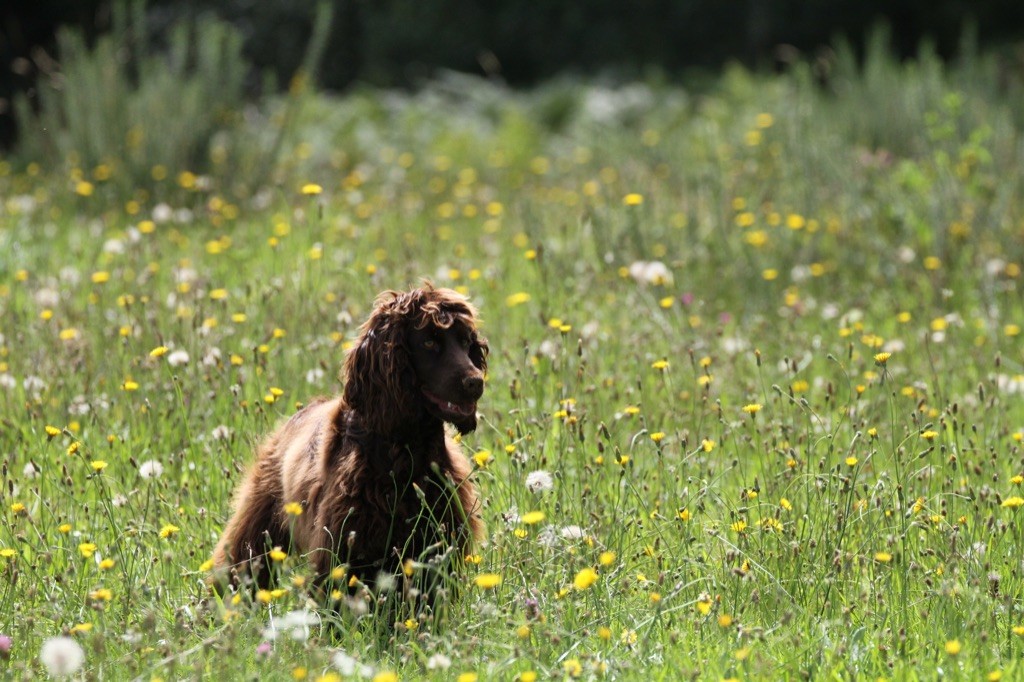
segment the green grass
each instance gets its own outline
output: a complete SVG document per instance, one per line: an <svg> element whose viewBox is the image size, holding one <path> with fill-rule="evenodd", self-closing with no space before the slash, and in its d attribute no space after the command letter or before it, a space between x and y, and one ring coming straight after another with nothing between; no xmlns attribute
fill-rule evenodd
<svg viewBox="0 0 1024 682"><path fill-rule="evenodd" d="M520 95L451 79L411 97L365 91L340 100L310 96L270 188L254 196L170 170L155 188L125 190L117 160L65 173L16 156L0 168L0 453L4 461L0 540L0 632L14 641L2 674L31 680L44 670L38 655L44 640L69 631L83 647L88 679L289 679L301 669L313 680L342 672L335 653L342 650L383 678L463 680L561 679L981 679L997 670L1010 680L1024 674L1024 511L1011 505L1022 496L1024 413L1022 135L1009 99L979 94L986 84L922 61L868 77L838 72L831 95L814 86L808 72L765 79L734 69L704 96L669 88L606 89L565 82ZM480 428L462 443L476 459L489 540L471 560L462 596L439 623L389 623L319 610L306 638L283 635L258 654L269 621L307 607L308 566L294 555L281 564L281 589L266 605L246 594L236 604L210 599L203 569L228 514L230 496L259 439L301 402L338 391L337 368L378 291L416 285L425 278L467 291L481 310L492 353ZM524 479L538 469L553 474L552 490L533 494ZM501 576L490 590L475 581L485 573ZM322 185L322 194L302 194L306 182ZM863 102L887 102L884 115Z"/></svg>

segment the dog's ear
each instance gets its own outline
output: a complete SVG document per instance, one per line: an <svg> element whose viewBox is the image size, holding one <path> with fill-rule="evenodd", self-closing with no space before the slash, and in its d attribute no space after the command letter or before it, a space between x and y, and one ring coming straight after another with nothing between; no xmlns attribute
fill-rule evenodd
<svg viewBox="0 0 1024 682"><path fill-rule="evenodd" d="M374 312L361 328L359 336L346 358L344 372L344 400L347 406L360 414L374 432L385 432L408 411L408 388L403 384L411 366L406 346L406 321L401 309L401 296L395 292L387 292L378 298Z"/></svg>

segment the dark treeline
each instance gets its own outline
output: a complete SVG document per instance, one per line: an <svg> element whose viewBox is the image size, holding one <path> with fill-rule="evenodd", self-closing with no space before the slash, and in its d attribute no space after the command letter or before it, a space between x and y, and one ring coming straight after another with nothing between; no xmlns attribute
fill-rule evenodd
<svg viewBox="0 0 1024 682"><path fill-rule="evenodd" d="M895 55L912 56L923 39L932 40L941 56L952 57L967 25L974 25L981 46L1008 45L1024 37L1024 3L987 0L602 0L328 0L335 6L328 45L317 76L320 87L339 91L356 82L403 86L415 83L439 67L486 75L524 86L559 73L611 73L627 76L643 75L652 67L671 79L692 68L712 69L733 58L754 67L771 68L800 54L807 55L842 35L857 46L872 27L883 21L891 27ZM158 42L171 24L183 20L200 21L212 12L237 26L245 37L246 54L254 68L253 86L265 83L259 74L273 74L282 86L301 62L314 19L317 3L283 0L149 0L147 13L150 39ZM12 0L0 7L0 142L10 143L13 133L8 115L12 93L30 89L39 71L55 58L55 32L59 26L72 25L92 37L112 28L112 0Z"/></svg>

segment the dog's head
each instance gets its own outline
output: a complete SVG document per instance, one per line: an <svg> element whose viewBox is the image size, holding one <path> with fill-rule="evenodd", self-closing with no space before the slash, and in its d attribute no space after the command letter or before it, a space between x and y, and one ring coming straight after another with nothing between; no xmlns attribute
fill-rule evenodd
<svg viewBox="0 0 1024 682"><path fill-rule="evenodd" d="M452 424L463 434L476 429L476 405L483 392L488 350L487 342L477 333L477 313L466 297L450 289L436 289L428 285L408 292L386 291L376 299L374 312L361 328L360 335L345 362L345 403L361 415L371 431L385 433L428 415Z"/></svg>

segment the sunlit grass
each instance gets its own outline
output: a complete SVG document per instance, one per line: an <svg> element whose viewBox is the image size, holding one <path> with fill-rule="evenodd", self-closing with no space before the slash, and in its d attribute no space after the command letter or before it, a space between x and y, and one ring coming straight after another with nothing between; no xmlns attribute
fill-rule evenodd
<svg viewBox="0 0 1024 682"><path fill-rule="evenodd" d="M116 164L59 175L25 162L0 165L0 455L4 456L0 572L0 667L16 678L40 674L43 642L67 634L85 649L84 668L99 677L326 679L363 675L371 679L674 679L917 678L1019 676L1023 637L1024 389L1023 216L1014 128L958 130L976 115L975 103L950 91L918 126L913 155L897 156L856 137L857 101L818 94L794 76L760 81L733 72L712 96L692 102L680 91L571 89L577 109L557 134L541 123L544 92L515 96L481 86L475 101L441 106L431 98L361 94L343 102L318 100L275 187L253 198L178 169L164 169L166 204L120 193ZM311 569L285 547L274 553L277 588L218 600L204 584L232 491L259 438L303 401L338 391L337 368L379 289L413 286L424 279L466 291L481 310L493 353L479 430L463 440L484 499L489 541L468 558L461 594L440 618L381 622L375 598L340 573L331 579L335 610L307 601Z"/></svg>

